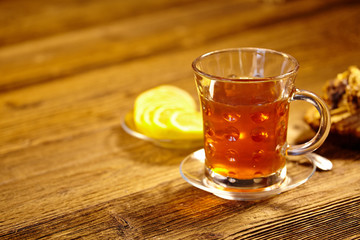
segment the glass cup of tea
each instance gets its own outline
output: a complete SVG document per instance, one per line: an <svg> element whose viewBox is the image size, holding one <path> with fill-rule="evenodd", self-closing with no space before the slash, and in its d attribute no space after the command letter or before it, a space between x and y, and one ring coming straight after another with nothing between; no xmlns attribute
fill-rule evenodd
<svg viewBox="0 0 360 240"><path fill-rule="evenodd" d="M330 129L330 113L324 101L312 92L297 89L294 84L299 65L295 58L287 54L273 50L257 48L238 48L220 50L207 53L195 59L192 65L195 75L196 85L200 99L203 116L205 161L205 176L211 181L224 187L257 191L273 189L279 186L286 177L286 159L288 155L301 155L314 151L325 141ZM290 101L302 100L310 103L316 107L320 115L320 126L314 137L306 143L295 145L289 145L286 140L287 134Z"/></svg>

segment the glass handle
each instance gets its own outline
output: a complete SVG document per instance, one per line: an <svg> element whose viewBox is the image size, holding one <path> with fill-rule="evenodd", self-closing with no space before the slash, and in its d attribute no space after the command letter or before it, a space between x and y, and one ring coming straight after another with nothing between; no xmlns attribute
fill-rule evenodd
<svg viewBox="0 0 360 240"><path fill-rule="evenodd" d="M320 115L320 122L318 131L312 139L305 143L297 145L287 145L287 155L299 155L314 151L319 147L320 147L325 140L329 133L331 125L330 116L330 112L325 102L319 97L315 94L309 91L304 90L296 89L292 95L289 101L302 100L308 102L315 106L318 111Z"/></svg>

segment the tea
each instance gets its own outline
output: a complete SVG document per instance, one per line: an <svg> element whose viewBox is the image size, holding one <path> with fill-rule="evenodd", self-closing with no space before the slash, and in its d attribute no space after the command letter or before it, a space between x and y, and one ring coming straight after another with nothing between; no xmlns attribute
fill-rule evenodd
<svg viewBox="0 0 360 240"><path fill-rule="evenodd" d="M214 51L202 55L193 61L192 65L195 75L195 80L202 107L204 131L205 173L204 184L210 186L231 192L264 192L284 186L292 179L287 177L286 160L288 156L307 154L318 148L324 141L330 130L330 114L325 102L309 91L298 89L294 85L295 79L299 66L297 60L290 55L272 50L257 48L234 48ZM289 103L298 100L310 102L317 108L320 116L320 126L314 137L306 143L297 145L290 145L286 143L287 128L289 111Z"/></svg>
<svg viewBox="0 0 360 240"><path fill-rule="evenodd" d="M203 116L205 141L204 145L206 156L206 160L205 164L209 172L233 179L239 179L243 180L267 177L283 169L286 161L284 151L286 145L286 141L289 103L287 98L283 98L280 91L279 82L263 81L260 78L257 83L235 82L217 82L212 86L209 94L200 94L201 99Z"/></svg>

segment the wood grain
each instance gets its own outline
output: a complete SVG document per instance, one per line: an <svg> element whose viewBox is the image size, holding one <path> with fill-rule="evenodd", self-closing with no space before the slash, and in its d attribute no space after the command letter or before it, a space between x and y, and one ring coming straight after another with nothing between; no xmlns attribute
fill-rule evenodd
<svg viewBox="0 0 360 240"><path fill-rule="evenodd" d="M0 239L274 239L360 239L360 201L360 148L347 149L328 141L316 152L333 160L334 170L327 172L317 171L307 183L290 191L266 200L250 202L224 200L195 188L184 181L179 174L179 163L195 149L179 150L163 149L127 135L120 127L121 120L131 108L137 95L147 89L162 84L173 84L186 90L196 99L196 92L190 65L194 58L205 52L221 48L251 46L270 48L289 53L298 59L301 65L296 86L321 94L324 82L351 65L359 65L360 33L359 23L360 5L356 0L276 1L235 0L225 1L158 0L148 1L86 1L2 0L0 6ZM306 130L302 117L308 104L292 105L291 125ZM290 128L289 135L294 136L295 128Z"/></svg>
<svg viewBox="0 0 360 240"><path fill-rule="evenodd" d="M315 11L321 7L332 9L337 12L339 6L316 1L312 4L301 5L297 1L284 5L277 6L276 11L271 11L267 8L260 8L254 3L240 4L236 1L227 1L227 4L206 4L199 7L192 5L143 16L127 20L123 20L106 25L75 31L58 36L53 36L35 41L29 41L16 47L10 46L3 49L0 54L0 71L5 73L0 86L0 90L56 79L92 69L115 64L169 51L180 50L203 45L204 43L227 37L233 40L235 35L250 29L254 31L257 38L255 42L239 37L243 43L236 41L237 46L250 46L254 44L282 49L276 45L283 43L288 44L286 40L296 41L295 35L305 34L297 37L305 41L302 47L316 47L319 43L312 43L309 38L314 36L314 32L306 33L299 31L293 33L285 32L280 36L269 37L266 42L258 31L258 27L266 27L268 23L279 24L294 19L298 19L304 29L308 25L304 24L304 18L299 18L305 14L305 20L310 11ZM356 18L350 15L342 25L347 24L356 25ZM344 34L342 28L332 28L333 34L340 36ZM334 27L336 20L344 14L340 13L329 20ZM153 30L151 35L146 31L133 31L141 28ZM243 12L243 18L236 17ZM274 33L282 33L279 31L270 31ZM282 45L290 50L290 46ZM351 4L346 9L352 9ZM348 14L358 14L345 11ZM160 19L167 19L166 23ZM225 16L222 12L228 12ZM320 27L317 31L323 31ZM359 43L354 41L353 45ZM23 71L18 71L19 67Z"/></svg>

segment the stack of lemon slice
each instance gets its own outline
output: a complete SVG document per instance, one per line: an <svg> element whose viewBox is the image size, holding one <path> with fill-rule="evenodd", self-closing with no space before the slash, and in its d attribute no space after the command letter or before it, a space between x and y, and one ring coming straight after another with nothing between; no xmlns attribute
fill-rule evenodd
<svg viewBox="0 0 360 240"><path fill-rule="evenodd" d="M134 121L137 129L146 136L157 139L168 139L172 140L183 139L200 139L203 135L203 131L202 118L201 114L197 109L195 101L189 93L177 87L169 85L162 85L146 91L136 97L134 111Z"/></svg>

